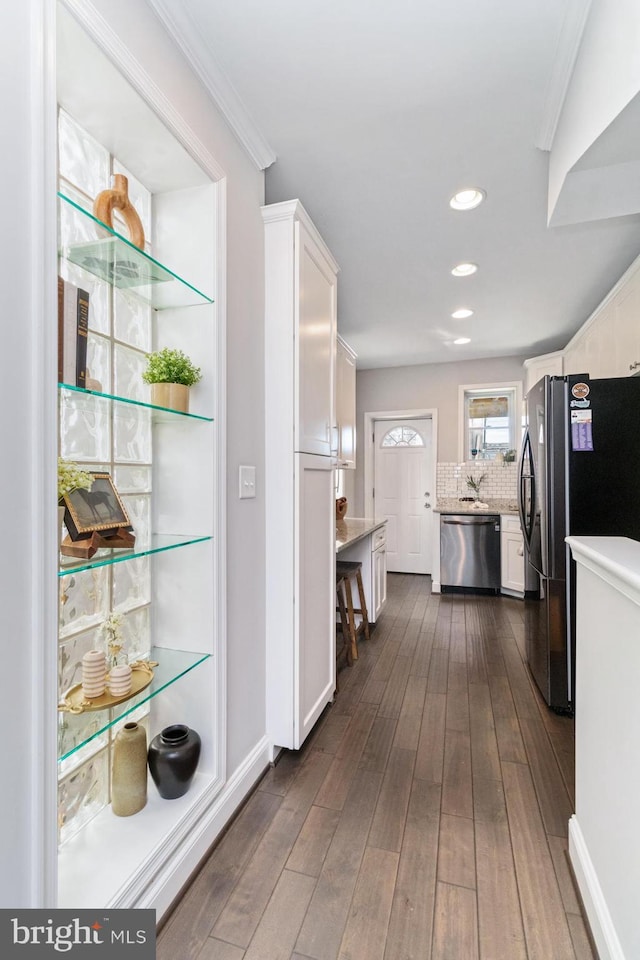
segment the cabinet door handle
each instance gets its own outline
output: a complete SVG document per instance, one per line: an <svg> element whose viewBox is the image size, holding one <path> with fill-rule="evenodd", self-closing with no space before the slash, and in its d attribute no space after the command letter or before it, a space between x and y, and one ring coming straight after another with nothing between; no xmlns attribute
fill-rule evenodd
<svg viewBox="0 0 640 960"><path fill-rule="evenodd" d="M337 456L339 452L339 447L340 427L338 423L331 428L331 432L333 436L333 440L329 442L331 442L331 454Z"/></svg>
<svg viewBox="0 0 640 960"><path fill-rule="evenodd" d="M524 554L523 546L521 544L517 549L517 555L519 556L523 556Z"/></svg>
<svg viewBox="0 0 640 960"><path fill-rule="evenodd" d="M632 371L636 369L640 366L640 361L636 361L629 365L629 370Z"/></svg>

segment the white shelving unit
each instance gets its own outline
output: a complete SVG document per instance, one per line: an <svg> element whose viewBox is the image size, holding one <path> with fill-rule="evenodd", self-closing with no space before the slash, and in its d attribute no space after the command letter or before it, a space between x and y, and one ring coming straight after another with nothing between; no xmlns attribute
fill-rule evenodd
<svg viewBox="0 0 640 960"><path fill-rule="evenodd" d="M150 270L153 283L124 295L150 302L151 350L167 346L182 349L203 369L203 380L192 393L191 415L154 408L132 367L128 389L120 389L128 378L114 369L130 346L115 326L94 333L113 355L110 377L99 392L79 391L72 384L57 387L62 411L61 440L65 455L86 467L106 465L101 446L82 441L83 432L120 431L125 438L111 447L110 466L132 509L146 496L145 521L132 520L137 537L134 553L101 551L88 561L61 559L58 575L63 594L85 576L104 586L107 596L93 594L94 610L77 625L66 611L62 643L85 632L91 643L106 612L114 608L114 571L127 583L148 577L148 601L141 601L140 632L133 637L159 665L153 685L117 711L109 711L82 715L68 719L57 758L61 780L79 778L73 795L83 813L57 852L55 905L75 907L155 906L161 913L171 902L210 843L213 811L225 778L225 731L222 543L218 535L225 495L220 482L223 415L223 330L213 298L218 282L217 245L222 235L216 169L180 138L170 132L167 116L153 110L62 3L57 10L58 101L63 110L153 194L152 257L141 255L95 222L76 197L58 199L64 214L84 222L77 232L88 237L84 244L62 243L60 264L86 278L96 300L102 297L113 317L114 286L97 276L91 264L120 245L128 262L142 259L141 271ZM176 801L162 801L150 779L148 806L130 818L115 817L107 801L110 739L125 714L146 724L149 740L168 723L183 722L199 731L203 746L198 772L188 794ZM58 813L58 823L79 814L72 806ZM55 834L56 815L52 809L47 832ZM98 796L83 793L82 776ZM150 449L150 457L135 452L139 446Z"/></svg>

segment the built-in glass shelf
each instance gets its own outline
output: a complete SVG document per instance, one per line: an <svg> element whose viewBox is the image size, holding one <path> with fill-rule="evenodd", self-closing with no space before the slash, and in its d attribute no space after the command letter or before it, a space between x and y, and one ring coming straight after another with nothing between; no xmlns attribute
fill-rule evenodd
<svg viewBox="0 0 640 960"><path fill-rule="evenodd" d="M153 647L148 660L157 662L151 684L129 699L107 709L76 714L59 710L58 731L58 762L62 762L72 756L93 740L103 734L110 728L209 658L210 654L180 651L166 648Z"/></svg>
<svg viewBox="0 0 640 960"><path fill-rule="evenodd" d="M97 235L97 239L69 245L60 251L63 257L100 279L120 289L129 290L159 310L177 307L198 305L213 303L213 299L165 266L98 219L91 213L62 193L58 192L60 200L88 223Z"/></svg>
<svg viewBox="0 0 640 960"><path fill-rule="evenodd" d="M114 411L116 416L130 417L135 408L150 410L153 422L175 422L180 418L197 421L213 422L213 418L191 413L187 413L169 408L162 407L149 403L102 392L86 389L59 382L58 387L64 394L72 394L75 403L91 404L94 397L106 399L114 402Z"/></svg>
<svg viewBox="0 0 640 960"><path fill-rule="evenodd" d="M62 578L86 570L117 563L137 559L141 557L176 549L211 540L212 536L189 536L152 534L150 542L142 543L136 542L134 549L101 548L89 559L79 559L61 555L58 577Z"/></svg>

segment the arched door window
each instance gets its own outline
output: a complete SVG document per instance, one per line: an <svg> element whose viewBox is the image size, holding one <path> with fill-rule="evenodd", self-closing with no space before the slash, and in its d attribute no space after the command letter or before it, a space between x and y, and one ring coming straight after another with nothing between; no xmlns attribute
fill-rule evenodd
<svg viewBox="0 0 640 960"><path fill-rule="evenodd" d="M424 438L413 428L406 426L397 426L390 429L384 436L381 443L381 447L399 447L397 446L425 447Z"/></svg>

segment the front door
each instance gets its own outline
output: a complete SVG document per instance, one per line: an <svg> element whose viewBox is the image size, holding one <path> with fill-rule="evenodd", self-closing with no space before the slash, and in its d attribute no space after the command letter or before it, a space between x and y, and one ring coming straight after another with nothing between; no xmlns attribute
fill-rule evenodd
<svg viewBox="0 0 640 960"><path fill-rule="evenodd" d="M419 419L379 420L374 421L374 500L375 520L387 519L387 569L391 572L427 574L431 572L432 542L432 505L435 499L435 491L432 487L433 478L432 423L430 418Z"/></svg>

